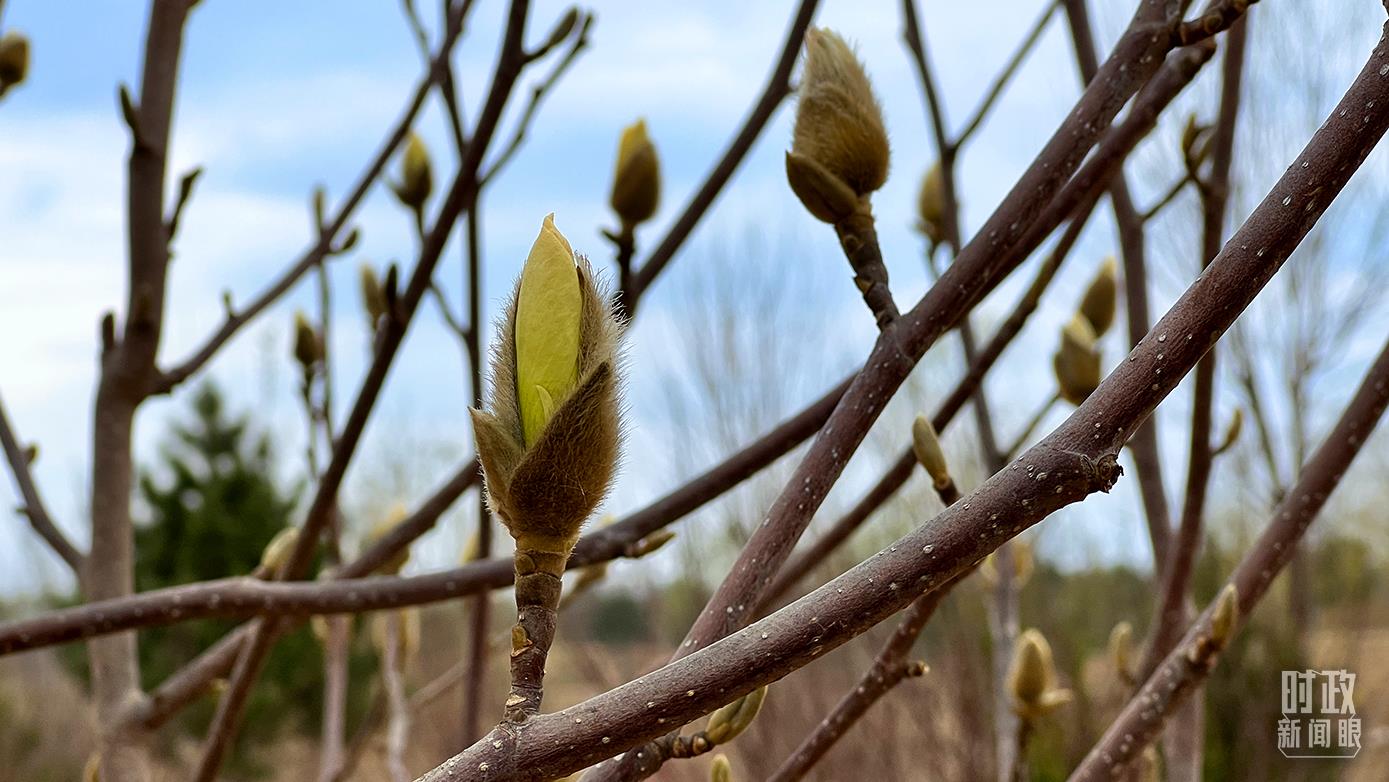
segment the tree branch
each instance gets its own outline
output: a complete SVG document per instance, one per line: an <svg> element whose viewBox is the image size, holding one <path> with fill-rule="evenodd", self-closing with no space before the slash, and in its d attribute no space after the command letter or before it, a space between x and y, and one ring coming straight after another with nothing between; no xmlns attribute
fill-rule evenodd
<svg viewBox="0 0 1389 782"><path fill-rule="evenodd" d="M20 444L6 415L3 402L0 402L0 445L3 449L19 495L24 502L21 511L28 519L32 528L72 570L80 584L83 572L84 557L55 524L48 512L29 469L30 456Z"/></svg>
<svg viewBox="0 0 1389 782"><path fill-rule="evenodd" d="M1332 431L1304 467L1297 482L1273 514L1272 521L1226 582L1236 590L1239 617L1246 617L1253 611L1273 580L1291 560L1301 539L1369 436L1389 403L1389 344L1385 346ZM1070 777L1073 782L1111 778L1142 752L1159 734L1166 720L1207 677L1216 664L1224 643L1212 643L1211 622L1214 604L1196 620L1186 634L1148 678Z"/></svg>

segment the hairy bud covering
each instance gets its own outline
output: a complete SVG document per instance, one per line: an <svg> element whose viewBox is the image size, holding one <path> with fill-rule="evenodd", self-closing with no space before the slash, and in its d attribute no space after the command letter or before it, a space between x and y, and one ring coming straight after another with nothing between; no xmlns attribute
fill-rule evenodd
<svg viewBox="0 0 1389 782"><path fill-rule="evenodd" d="M631 228L651 218L658 209L660 194L660 166L656 150L648 136L645 121L639 120L623 130L619 142L618 153L610 198L611 207L626 227Z"/></svg>

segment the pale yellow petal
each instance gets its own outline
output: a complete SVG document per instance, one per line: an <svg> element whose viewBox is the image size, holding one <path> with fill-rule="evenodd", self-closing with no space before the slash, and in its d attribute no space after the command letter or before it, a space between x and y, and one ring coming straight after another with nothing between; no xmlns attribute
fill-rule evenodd
<svg viewBox="0 0 1389 782"><path fill-rule="evenodd" d="M552 214L547 216L523 269L515 319L517 386L525 442L528 446L538 438L553 411L565 400L576 384L582 311L578 274L570 244L555 227Z"/></svg>

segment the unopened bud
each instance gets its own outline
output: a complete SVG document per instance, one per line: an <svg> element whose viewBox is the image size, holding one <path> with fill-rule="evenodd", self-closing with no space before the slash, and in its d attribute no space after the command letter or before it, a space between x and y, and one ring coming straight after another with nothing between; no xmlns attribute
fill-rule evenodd
<svg viewBox="0 0 1389 782"><path fill-rule="evenodd" d="M1118 674L1121 679L1127 681L1132 678L1133 644L1132 638L1133 628L1130 622L1122 621L1112 629L1109 639L1109 650L1111 659Z"/></svg>
<svg viewBox="0 0 1389 782"><path fill-rule="evenodd" d="M387 310L386 295L372 266L364 262L360 267L360 284L364 307L368 315L370 324L374 327L385 314Z"/></svg>
<svg viewBox="0 0 1389 782"><path fill-rule="evenodd" d="M1217 600L1216 606L1212 614L1210 634L1212 643L1218 648L1224 648L1232 637L1239 621L1238 591L1234 584L1227 584L1222 590Z"/></svg>
<svg viewBox="0 0 1389 782"><path fill-rule="evenodd" d="M1232 447L1237 441L1241 432L1244 418L1242 408L1236 408L1233 412L1232 416L1228 424L1221 443L1215 450L1216 454L1222 453Z"/></svg>
<svg viewBox="0 0 1389 782"><path fill-rule="evenodd" d="M750 725L760 709L767 693L768 686L764 685L756 690L715 711L711 716L704 734L713 745L725 744L738 736Z"/></svg>
<svg viewBox="0 0 1389 782"><path fill-rule="evenodd" d="M1056 676L1051 648L1042 634L1034 628L1022 632L1015 645L1013 658L1009 669L1007 683L1017 713L1026 720L1033 720L1072 700L1070 691L1054 687Z"/></svg>
<svg viewBox="0 0 1389 782"><path fill-rule="evenodd" d="M936 489L943 489L951 483L952 479L936 432L930 420L922 415L918 415L912 425L912 443L914 453L918 461L930 476Z"/></svg>
<svg viewBox="0 0 1389 782"><path fill-rule="evenodd" d="M731 765L728 759L724 754L721 753L714 756L710 771L710 782L732 782L733 779L732 774Z"/></svg>
<svg viewBox="0 0 1389 782"><path fill-rule="evenodd" d="M422 211L432 191L432 168L427 148L422 140L417 134L411 133L404 152L401 171L401 180L394 188L397 197L405 205L418 213Z"/></svg>
<svg viewBox="0 0 1389 782"><path fill-rule="evenodd" d="M1101 379L1100 356L1093 327L1084 315L1077 313L1062 330L1060 348L1052 360L1061 397L1073 405L1080 405L1098 386Z"/></svg>
<svg viewBox="0 0 1389 782"><path fill-rule="evenodd" d="M272 538L263 551L259 569L264 572L267 578L278 578L288 564L298 541L300 529L294 526L290 526L281 530Z"/></svg>
<svg viewBox="0 0 1389 782"><path fill-rule="evenodd" d="M660 167L656 150L649 138L644 120L639 120L623 130L619 142L618 153L610 198L611 207L626 227L633 227L651 218L659 207L660 187Z"/></svg>
<svg viewBox="0 0 1389 782"><path fill-rule="evenodd" d="M938 244L944 237L945 205L945 189L942 169L938 160L927 172L922 179L918 193L918 227L933 243Z"/></svg>
<svg viewBox="0 0 1389 782"><path fill-rule="evenodd" d="M11 87L22 83L27 76L29 65L29 42L26 36L16 31L9 31L0 37L0 95Z"/></svg>
<svg viewBox="0 0 1389 782"><path fill-rule="evenodd" d="M1102 263L1099 271L1085 292L1080 307L1080 313L1085 316L1090 323L1096 336L1102 336L1113 323L1116 311L1117 289L1117 263L1113 257L1107 257Z"/></svg>
<svg viewBox="0 0 1389 782"><path fill-rule="evenodd" d="M320 337L304 313L300 311L295 314L295 337L293 349L293 356L306 371L316 365L323 357L323 345Z"/></svg>
<svg viewBox="0 0 1389 782"><path fill-rule="evenodd" d="M793 190L815 217L834 223L848 217L867 196L881 187L886 180L890 155L881 109L864 68L844 39L828 29L811 29L805 36L806 57L787 175ZM844 188L831 187L824 178L839 182ZM854 203L845 202L844 193L854 196Z"/></svg>

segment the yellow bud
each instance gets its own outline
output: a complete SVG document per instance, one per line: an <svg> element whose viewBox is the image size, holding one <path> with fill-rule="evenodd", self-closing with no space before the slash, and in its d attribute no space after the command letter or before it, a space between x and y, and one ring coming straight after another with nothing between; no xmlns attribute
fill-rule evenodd
<svg viewBox="0 0 1389 782"><path fill-rule="evenodd" d="M295 313L295 338L293 352L295 358L306 370L317 364L323 357L323 345L320 337L304 313L300 311Z"/></svg>
<svg viewBox="0 0 1389 782"><path fill-rule="evenodd" d="M387 307L385 294L380 282L371 264L363 263L359 268L361 292L364 308L368 315L369 323L374 327L386 312Z"/></svg>
<svg viewBox="0 0 1389 782"><path fill-rule="evenodd" d="M460 553L459 565L465 565L478 559L480 555L480 538L476 530L468 536Z"/></svg>
<svg viewBox="0 0 1389 782"><path fill-rule="evenodd" d="M942 489L949 485L952 480L937 434L930 420L922 415L917 415L912 427L912 442L915 455L918 461L931 477L935 488Z"/></svg>
<svg viewBox="0 0 1389 782"><path fill-rule="evenodd" d="M935 162L922 179L918 194L918 228L934 243L938 243L944 238L945 198L945 190L942 170L939 162Z"/></svg>
<svg viewBox="0 0 1389 782"><path fill-rule="evenodd" d="M1113 323L1116 310L1117 288L1117 263L1113 257L1108 257L1103 262L1099 271L1084 294L1080 307L1080 313L1088 319L1097 337L1103 335Z"/></svg>
<svg viewBox="0 0 1389 782"><path fill-rule="evenodd" d="M375 522L368 533L366 542L369 546L381 540L405 519L408 514L404 505L398 503L393 505L388 514ZM407 546L382 565L375 572L388 575L395 575L399 573L409 559L409 550Z"/></svg>
<svg viewBox="0 0 1389 782"><path fill-rule="evenodd" d="M389 611L378 612L372 615L370 631L373 645L378 654L383 655L394 633L395 649L399 663L402 668L413 659L419 648L420 626L420 614L416 607Z"/></svg>
<svg viewBox="0 0 1389 782"><path fill-rule="evenodd" d="M1051 649L1044 636L1035 629L1029 628L1019 636L1014 648L1014 652L1007 679L1010 694L1018 708L1024 709L1041 704L1044 693L1053 688L1054 664Z"/></svg>
<svg viewBox="0 0 1389 782"><path fill-rule="evenodd" d="M300 531L298 527L290 526L281 530L272 538L263 551L260 563L260 568L265 574L267 578L277 578L288 563L297 544Z"/></svg>
<svg viewBox="0 0 1389 782"><path fill-rule="evenodd" d="M648 136L645 121L640 119L623 130L620 138L610 201L612 208L626 227L633 227L651 218L658 208L660 193L660 174L659 159L655 148Z"/></svg>
<svg viewBox="0 0 1389 782"><path fill-rule="evenodd" d="M1144 750L1137 764L1137 782L1161 782L1159 753L1156 748L1150 744Z"/></svg>
<svg viewBox="0 0 1389 782"><path fill-rule="evenodd" d="M1234 584L1227 584L1222 590L1218 597L1211 621L1211 641L1218 648L1224 648L1232 637L1239 621L1238 591Z"/></svg>
<svg viewBox="0 0 1389 782"><path fill-rule="evenodd" d="M0 37L0 94L4 93L7 89L24 81L27 76L29 64L29 42L26 36L16 31L9 31Z"/></svg>
<svg viewBox="0 0 1389 782"><path fill-rule="evenodd" d="M721 753L714 756L710 771L710 782L732 782L733 779L732 774L731 765L728 759L724 754Z"/></svg>
<svg viewBox="0 0 1389 782"><path fill-rule="evenodd" d="M554 413L573 390L577 380L583 302L573 252L568 242L555 226L553 213L547 217L524 265L517 297L515 324L516 380L525 445L534 443Z"/></svg>
<svg viewBox="0 0 1389 782"><path fill-rule="evenodd" d="M740 735L753 722L765 699L768 687L764 685L756 690L716 710L711 716L704 734L713 745L725 744Z"/></svg>
<svg viewBox="0 0 1389 782"><path fill-rule="evenodd" d="M409 137L403 156L400 183L395 186L396 195L403 204L418 212L422 210L432 191L432 168L427 148L421 138L412 132Z"/></svg>
<svg viewBox="0 0 1389 782"><path fill-rule="evenodd" d="M1093 327L1085 316L1077 313L1062 330L1061 346L1052 361L1062 398L1075 405L1081 404L1099 384L1101 379L1100 356Z"/></svg>
<svg viewBox="0 0 1389 782"><path fill-rule="evenodd" d="M792 152L811 161L840 182L860 200L883 186L887 176L890 152L880 107L866 72L854 53L841 37L828 29L812 29L806 34L805 45L806 56L793 135ZM797 189L797 195L806 200L801 190Z"/></svg>
<svg viewBox="0 0 1389 782"><path fill-rule="evenodd" d="M100 782L100 753L92 753L88 758L85 764L83 774L83 782Z"/></svg>
<svg viewBox="0 0 1389 782"><path fill-rule="evenodd" d="M1121 621L1112 629L1109 639L1109 650L1111 659L1120 678L1126 681L1132 677L1133 645L1132 637L1133 633L1133 626L1128 621Z"/></svg>
<svg viewBox="0 0 1389 782"><path fill-rule="evenodd" d="M1226 430L1221 443L1215 450L1215 453L1221 453L1232 447L1237 441L1242 430L1243 420L1243 413L1242 408L1236 408L1233 413Z"/></svg>

